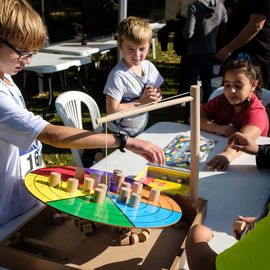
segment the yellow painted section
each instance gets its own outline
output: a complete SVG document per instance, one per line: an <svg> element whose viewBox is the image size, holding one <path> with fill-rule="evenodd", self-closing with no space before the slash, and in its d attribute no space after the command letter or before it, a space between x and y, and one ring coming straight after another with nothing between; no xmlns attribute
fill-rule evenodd
<svg viewBox="0 0 270 270"><path fill-rule="evenodd" d="M68 184L64 181L60 181L58 187L51 187L48 183L49 177L35 174L34 173L30 173L26 176L25 180L25 184L27 188L33 195L44 203L56 200L65 199L76 197L84 196L87 194L84 192L79 188L78 187L77 191L73 194L66 192L66 184Z"/></svg>
<svg viewBox="0 0 270 270"><path fill-rule="evenodd" d="M149 187L153 188L157 188L161 190L161 191L165 193L174 195L176 194L183 195L187 195L189 191L189 187L188 184L178 183L175 181L178 179L184 179L186 180L190 178L190 174L186 172L179 171L166 168L151 166L147 166L134 178L134 180L147 184ZM152 179L150 183L147 183L148 179ZM163 177L167 178L167 180L162 180Z"/></svg>

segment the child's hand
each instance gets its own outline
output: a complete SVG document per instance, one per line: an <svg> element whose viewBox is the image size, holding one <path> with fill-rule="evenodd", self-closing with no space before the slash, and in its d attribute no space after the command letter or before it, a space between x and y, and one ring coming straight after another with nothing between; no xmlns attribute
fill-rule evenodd
<svg viewBox="0 0 270 270"><path fill-rule="evenodd" d="M221 136L225 136L227 137L231 135L237 131L235 127L231 124L227 125L219 125L218 129L216 129L216 134L217 134Z"/></svg>
<svg viewBox="0 0 270 270"><path fill-rule="evenodd" d="M146 86L144 90L143 94L140 99L141 104L145 104L153 102L157 102L162 99L162 97L161 92L159 88L156 88L152 86Z"/></svg>
<svg viewBox="0 0 270 270"><path fill-rule="evenodd" d="M252 139L239 132L236 132L229 137L229 141L228 142L232 149L239 151L242 151L246 153L255 155L258 153L259 147Z"/></svg>
<svg viewBox="0 0 270 270"><path fill-rule="evenodd" d="M210 171L224 171L228 169L230 162L229 158L224 154L218 154L218 155L214 157L209 161L207 163L207 169Z"/></svg>

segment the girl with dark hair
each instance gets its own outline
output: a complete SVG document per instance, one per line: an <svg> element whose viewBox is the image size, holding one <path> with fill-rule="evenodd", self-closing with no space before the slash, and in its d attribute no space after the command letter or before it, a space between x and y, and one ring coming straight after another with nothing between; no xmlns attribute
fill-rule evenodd
<svg viewBox="0 0 270 270"><path fill-rule="evenodd" d="M202 105L201 112L201 129L206 131L215 133L222 136L231 136L234 132L239 131L255 140L261 135L263 136L267 136L269 127L268 117L265 108L255 93L261 89L261 82L260 69L256 66L248 59L237 59L227 63L224 74L224 93L207 102L206 104ZM229 146L207 163L209 170L226 170L232 160L240 154Z"/></svg>

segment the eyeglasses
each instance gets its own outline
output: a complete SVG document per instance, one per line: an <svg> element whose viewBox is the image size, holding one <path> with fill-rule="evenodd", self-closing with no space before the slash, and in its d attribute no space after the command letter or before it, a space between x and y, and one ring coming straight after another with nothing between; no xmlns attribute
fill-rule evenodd
<svg viewBox="0 0 270 270"><path fill-rule="evenodd" d="M15 52L19 55L18 60L22 62L23 62L30 58L38 52L38 50L29 52L23 52L14 47L13 45L6 40L2 38L0 38L0 42L4 44Z"/></svg>

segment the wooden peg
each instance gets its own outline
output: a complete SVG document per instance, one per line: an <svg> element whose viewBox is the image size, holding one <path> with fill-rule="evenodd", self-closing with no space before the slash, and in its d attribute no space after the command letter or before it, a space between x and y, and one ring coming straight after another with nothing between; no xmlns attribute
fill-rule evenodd
<svg viewBox="0 0 270 270"><path fill-rule="evenodd" d="M100 183L105 184L108 186L110 185L110 181L111 177L109 175L103 174L101 177Z"/></svg>
<svg viewBox="0 0 270 270"><path fill-rule="evenodd" d="M139 239L138 234L132 234L128 237L130 238L130 242L131 244L135 244L139 242Z"/></svg>
<svg viewBox="0 0 270 270"><path fill-rule="evenodd" d="M129 201L129 206L133 208L139 208L140 203L141 199L141 195L137 193L132 193Z"/></svg>
<svg viewBox="0 0 270 270"><path fill-rule="evenodd" d="M134 193L141 194L142 193L143 185L141 182L134 182L132 185L132 192Z"/></svg>
<svg viewBox="0 0 270 270"><path fill-rule="evenodd" d="M107 192L108 186L104 183L98 183L97 187L100 188L102 188L106 194Z"/></svg>
<svg viewBox="0 0 270 270"><path fill-rule="evenodd" d="M96 188L95 188L93 196L93 202L99 204L103 203L104 199L106 195L106 193L103 188L98 187Z"/></svg>
<svg viewBox="0 0 270 270"><path fill-rule="evenodd" d="M49 181L48 179L49 186L55 187L58 186L59 183L61 179L61 173L55 172L51 172L50 174Z"/></svg>
<svg viewBox="0 0 270 270"><path fill-rule="evenodd" d="M75 178L68 178L67 183L66 191L70 193L75 193L77 191L79 180Z"/></svg>
<svg viewBox="0 0 270 270"><path fill-rule="evenodd" d="M86 224L82 225L81 231L86 235L89 234L93 233L93 227L91 223L89 222Z"/></svg>
<svg viewBox="0 0 270 270"><path fill-rule="evenodd" d="M147 231L143 231L138 234L139 242L143 242L147 241L150 237L150 235Z"/></svg>
<svg viewBox="0 0 270 270"><path fill-rule="evenodd" d="M130 190L131 186L131 183L127 182L122 182L120 188L125 187L125 188L129 188Z"/></svg>
<svg viewBox="0 0 270 270"><path fill-rule="evenodd" d="M149 198L147 198L151 201L156 203L157 202L158 202L160 194L160 190L156 188L152 188L150 191Z"/></svg>
<svg viewBox="0 0 270 270"><path fill-rule="evenodd" d="M83 186L83 190L86 192L90 192L92 191L94 187L95 181L93 178L89 177L85 177L84 179Z"/></svg>
<svg viewBox="0 0 270 270"><path fill-rule="evenodd" d="M76 170L74 178L78 179L80 182L83 182L84 179L85 169L81 167L77 167Z"/></svg>
<svg viewBox="0 0 270 270"><path fill-rule="evenodd" d="M121 172L117 172L115 175L115 181L114 179L115 185L116 186L119 188L120 188L122 183L125 181L125 177Z"/></svg>
<svg viewBox="0 0 270 270"><path fill-rule="evenodd" d="M116 169L114 171L113 169L112 181L115 182L116 180L116 175L119 174L123 175L123 171Z"/></svg>
<svg viewBox="0 0 270 270"><path fill-rule="evenodd" d="M90 176L92 178L96 181L95 182L94 186L97 186L99 178L99 175L94 173L91 173Z"/></svg>
<svg viewBox="0 0 270 270"><path fill-rule="evenodd" d="M126 204L126 202L127 204L130 196L131 191L130 188L124 187L123 186L120 190L118 200L121 202Z"/></svg>
<svg viewBox="0 0 270 270"><path fill-rule="evenodd" d="M121 246L130 245L130 235L126 234L122 235L120 235L120 244Z"/></svg>

